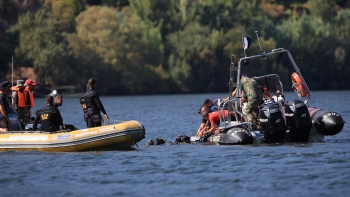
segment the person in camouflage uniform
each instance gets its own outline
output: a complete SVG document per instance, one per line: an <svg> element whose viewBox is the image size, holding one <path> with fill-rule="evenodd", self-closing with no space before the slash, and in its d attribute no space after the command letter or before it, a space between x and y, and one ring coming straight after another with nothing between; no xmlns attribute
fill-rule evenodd
<svg viewBox="0 0 350 197"><path fill-rule="evenodd" d="M261 103L263 98L262 97L262 89L254 79L247 77L247 75L243 73L242 72L241 78L242 90L245 94L247 98L247 104L244 112L245 112L246 115L249 123L251 124L253 129L256 129L259 123L259 119L258 121L259 116L258 111L258 107ZM232 94L232 97L236 95L237 88Z"/></svg>
<svg viewBox="0 0 350 197"><path fill-rule="evenodd" d="M24 94L24 88L25 90L24 81L22 80L17 80L17 85L11 88L13 91L12 95L13 101L14 106L15 108L23 130L25 129L25 125L29 123L30 113L30 107L28 110L28 107L24 106L25 107L21 107L17 106L19 105L19 92L23 94ZM26 100L25 97L24 99Z"/></svg>

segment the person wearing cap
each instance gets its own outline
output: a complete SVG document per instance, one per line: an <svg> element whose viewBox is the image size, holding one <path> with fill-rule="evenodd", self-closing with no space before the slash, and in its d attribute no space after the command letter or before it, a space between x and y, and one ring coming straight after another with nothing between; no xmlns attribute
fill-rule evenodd
<svg viewBox="0 0 350 197"><path fill-rule="evenodd" d="M25 90L27 102L27 108L29 109L28 112L28 113L29 118L31 114L30 109L34 107L34 96L33 91L36 85L36 83L30 79L27 79L25 82Z"/></svg>
<svg viewBox="0 0 350 197"><path fill-rule="evenodd" d="M80 99L80 103L82 106L84 113L84 119L86 122L88 128L101 126L104 120L101 116L101 112L103 113L105 118L109 120L109 118L106 112L97 92L96 91L97 83L95 79L94 78L90 78L86 86L87 91Z"/></svg>
<svg viewBox="0 0 350 197"><path fill-rule="evenodd" d="M29 99L25 97L29 96L25 94L25 88L24 81L22 80L17 80L17 85L10 88L12 90L13 90L12 96L13 100L13 104L14 106L20 121L21 122L22 130L24 130L25 126L25 125L29 123L30 113L30 107L28 107L28 105L30 106L30 103L28 103Z"/></svg>
<svg viewBox="0 0 350 197"><path fill-rule="evenodd" d="M244 110L248 120L252 127L252 129L259 129L259 119L258 106L262 103L264 95L268 97L272 102L273 100L271 94L266 91L258 85L258 83L252 78L250 78L244 73L241 74L242 96L242 102L247 102L247 104ZM236 96L237 90L238 89L235 89L232 93L232 97Z"/></svg>
<svg viewBox="0 0 350 197"><path fill-rule="evenodd" d="M10 112L10 106L8 101L7 100L7 96L9 91L10 83L7 81L3 81L5 82L0 83L0 131L3 132L8 132L10 127L11 122L10 121L8 117L8 113Z"/></svg>
<svg viewBox="0 0 350 197"><path fill-rule="evenodd" d="M43 107L43 108L36 111L36 115L35 119L33 123L33 131L37 130L37 126L40 120L41 124L41 131L52 132L56 132L60 130L63 126L63 120L59 110L55 107L53 105L53 98L51 95L47 95L46 98L46 102L47 106Z"/></svg>

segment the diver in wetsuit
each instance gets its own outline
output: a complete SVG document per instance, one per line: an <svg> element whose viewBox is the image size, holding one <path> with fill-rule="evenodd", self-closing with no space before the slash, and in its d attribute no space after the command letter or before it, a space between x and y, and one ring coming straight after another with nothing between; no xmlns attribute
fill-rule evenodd
<svg viewBox="0 0 350 197"><path fill-rule="evenodd" d="M82 96L80 100L80 105L81 103L84 113L84 119L86 122L88 128L94 127L101 126L103 122L103 120L100 114L101 111L103 113L105 118L109 120L109 118L106 112L102 103L99 98L99 96L95 89L96 89L97 83L95 79L91 77L88 81L86 88L87 88L87 92Z"/></svg>
<svg viewBox="0 0 350 197"><path fill-rule="evenodd" d="M36 117L33 124L33 131L37 130L37 126L40 120L41 124L41 131L54 132L59 131L63 124L63 120L61 115L59 111L56 107L53 106L53 97L50 95L46 95L46 100L47 106L43 108L38 110L36 113Z"/></svg>

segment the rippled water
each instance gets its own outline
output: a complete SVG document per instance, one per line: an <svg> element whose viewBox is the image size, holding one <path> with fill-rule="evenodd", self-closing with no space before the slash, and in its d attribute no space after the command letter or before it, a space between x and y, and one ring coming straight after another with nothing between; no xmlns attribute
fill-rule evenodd
<svg viewBox="0 0 350 197"><path fill-rule="evenodd" d="M233 146L203 145L175 145L145 146L147 140L162 137L171 142L178 134L195 135L201 119L197 112L198 108L206 98L225 97L225 94L171 95L154 96L112 97L105 97L101 98L110 117L115 120L129 120L134 119L139 121L146 127L146 138L140 142L135 150L127 151L94 151L75 153L15 152L0 152L0 196L159 196L347 196L350 191L350 108L347 101L350 100L350 91L334 91L330 92L313 92L313 96L308 105L336 111L341 114L346 123L342 132L335 136L327 136L324 142L307 144L257 145ZM77 98L64 98L64 103L60 110L66 123L73 124L79 128L84 128L85 124L82 117L82 111ZM43 99L36 99L36 109L45 105ZM294 93L286 93L287 100L291 100Z"/></svg>

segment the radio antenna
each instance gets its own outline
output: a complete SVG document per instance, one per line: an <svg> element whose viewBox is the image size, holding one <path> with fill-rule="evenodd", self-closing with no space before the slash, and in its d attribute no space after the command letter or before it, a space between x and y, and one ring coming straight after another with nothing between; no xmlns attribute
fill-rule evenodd
<svg viewBox="0 0 350 197"><path fill-rule="evenodd" d="M257 38L260 49L260 52L262 55L266 53L264 50L263 52L260 41L258 34L258 33L259 32L255 31ZM262 60L264 60L268 58L265 56L260 58Z"/></svg>

